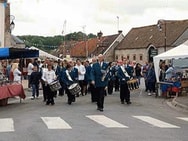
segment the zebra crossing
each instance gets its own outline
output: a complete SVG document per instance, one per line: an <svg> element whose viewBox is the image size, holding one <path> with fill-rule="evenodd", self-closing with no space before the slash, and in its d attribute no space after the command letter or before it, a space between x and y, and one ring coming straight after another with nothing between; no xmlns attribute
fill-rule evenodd
<svg viewBox="0 0 188 141"><path fill-rule="evenodd" d="M112 119L104 115L86 115L85 117L89 119L98 125L103 126L107 128L132 128L130 127ZM172 129L177 128L181 128L180 126L174 125L174 124L163 121L160 120L149 116L133 116L131 117L138 120L144 124L144 123L149 126L152 126L158 128ZM42 123L43 122L45 124L48 129L67 130L72 129L72 128L68 123L68 121L66 121L62 118L64 117L40 117ZM13 118L0 118L0 133L3 132L13 132L15 131L14 122ZM180 120L186 122L188 122L188 117L175 117L175 119ZM90 124L89 122L88 124Z"/></svg>

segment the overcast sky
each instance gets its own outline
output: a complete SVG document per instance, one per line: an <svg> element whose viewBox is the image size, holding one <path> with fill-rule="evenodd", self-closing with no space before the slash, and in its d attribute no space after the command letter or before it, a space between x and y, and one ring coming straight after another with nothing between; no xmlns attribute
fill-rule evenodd
<svg viewBox="0 0 188 141"><path fill-rule="evenodd" d="M188 0L7 0L11 5L11 15L15 15L15 28L12 33L15 35L35 35L50 36L66 34L81 31L87 34L91 33L96 34L100 31L102 31L104 35L109 35L116 34L118 30L122 30L125 35L131 28L151 25L156 24L159 19L174 20L181 20L188 19Z"/></svg>

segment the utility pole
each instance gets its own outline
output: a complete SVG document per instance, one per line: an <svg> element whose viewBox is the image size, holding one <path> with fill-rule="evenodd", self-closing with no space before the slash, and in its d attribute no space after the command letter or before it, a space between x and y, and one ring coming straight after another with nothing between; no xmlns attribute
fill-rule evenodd
<svg viewBox="0 0 188 141"><path fill-rule="evenodd" d="M63 37L63 58L66 58L66 46L65 48L66 43L65 40L66 40L65 36L66 32L66 22L68 21L65 20L63 25L63 29L62 33Z"/></svg>
<svg viewBox="0 0 188 141"><path fill-rule="evenodd" d="M86 57L87 59L88 57L88 49L87 38L87 34L85 38L84 35L85 33L86 35L85 31L86 25L84 25L83 27L82 25L83 31L83 40L85 43Z"/></svg>
<svg viewBox="0 0 188 141"><path fill-rule="evenodd" d="M117 29L119 32L119 16L117 16Z"/></svg>

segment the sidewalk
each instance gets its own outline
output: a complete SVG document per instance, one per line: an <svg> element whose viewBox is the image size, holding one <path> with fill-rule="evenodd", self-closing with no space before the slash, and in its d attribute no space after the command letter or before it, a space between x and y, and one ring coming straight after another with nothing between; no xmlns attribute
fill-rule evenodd
<svg viewBox="0 0 188 141"><path fill-rule="evenodd" d="M175 108L181 109L183 111L188 112L188 95L185 95L181 96L173 98L173 100L171 102L171 106L173 106Z"/></svg>

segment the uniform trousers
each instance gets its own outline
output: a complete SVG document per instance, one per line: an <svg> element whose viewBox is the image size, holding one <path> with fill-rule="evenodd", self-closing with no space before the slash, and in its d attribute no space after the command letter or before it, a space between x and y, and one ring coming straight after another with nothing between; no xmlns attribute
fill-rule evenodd
<svg viewBox="0 0 188 141"><path fill-rule="evenodd" d="M96 91L94 92L96 92L97 104L97 108L102 109L104 108L104 100L105 94L106 90L105 92L105 87L96 87Z"/></svg>
<svg viewBox="0 0 188 141"><path fill-rule="evenodd" d="M130 102L130 91L129 91L127 83L122 83L124 84L120 84L120 98L121 102L127 101L125 102Z"/></svg>
<svg viewBox="0 0 188 141"><path fill-rule="evenodd" d="M84 80L78 80L78 82L81 88L81 94L83 95L85 93L84 90Z"/></svg>
<svg viewBox="0 0 188 141"><path fill-rule="evenodd" d="M112 94L113 92L113 88L114 82L111 78L108 82L108 94Z"/></svg>
<svg viewBox="0 0 188 141"><path fill-rule="evenodd" d="M46 101L47 99L47 94L48 90L47 92L47 87L44 82L43 84L42 82L43 95L43 101Z"/></svg>
<svg viewBox="0 0 188 141"><path fill-rule="evenodd" d="M47 105L51 103L52 104L54 104L54 92L51 90L49 85L46 86L47 102L46 103Z"/></svg>
<svg viewBox="0 0 188 141"><path fill-rule="evenodd" d="M119 91L119 86L120 88L119 84L119 80L117 76L115 78L115 91Z"/></svg>
<svg viewBox="0 0 188 141"><path fill-rule="evenodd" d="M90 86L91 98L92 103L93 102L97 102L97 95L95 86L93 84L90 84L89 88Z"/></svg>
<svg viewBox="0 0 188 141"><path fill-rule="evenodd" d="M66 92L68 99L68 104L72 104L70 103L75 102L75 95L71 94L68 88L66 88Z"/></svg>

